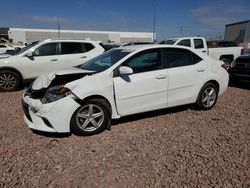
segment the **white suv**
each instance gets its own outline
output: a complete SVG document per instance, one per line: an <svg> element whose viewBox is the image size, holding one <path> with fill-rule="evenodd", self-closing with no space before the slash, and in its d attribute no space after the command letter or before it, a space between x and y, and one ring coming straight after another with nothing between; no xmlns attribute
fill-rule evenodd
<svg viewBox="0 0 250 188"><path fill-rule="evenodd" d="M35 42L28 46L24 48L14 56L10 56L6 58L0 58L0 91L13 91L17 89L21 84L27 81L34 79L42 74L50 71L63 69L71 67L75 67L85 63L85 62L94 57L101 54L105 51L104 49L98 41L84 40L47 39L47 40L40 42Z"/></svg>

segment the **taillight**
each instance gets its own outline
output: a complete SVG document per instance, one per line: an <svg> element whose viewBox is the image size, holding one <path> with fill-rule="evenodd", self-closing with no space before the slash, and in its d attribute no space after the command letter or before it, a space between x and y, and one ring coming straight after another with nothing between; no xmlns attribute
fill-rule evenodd
<svg viewBox="0 0 250 188"><path fill-rule="evenodd" d="M241 55L245 54L244 53L244 49L242 47L241 51Z"/></svg>
<svg viewBox="0 0 250 188"><path fill-rule="evenodd" d="M229 68L229 65L225 64L222 64L221 67L225 69L227 72Z"/></svg>

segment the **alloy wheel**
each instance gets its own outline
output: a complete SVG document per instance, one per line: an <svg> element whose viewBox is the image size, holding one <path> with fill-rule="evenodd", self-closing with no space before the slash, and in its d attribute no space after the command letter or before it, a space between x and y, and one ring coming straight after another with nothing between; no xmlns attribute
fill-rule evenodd
<svg viewBox="0 0 250 188"><path fill-rule="evenodd" d="M9 73L4 73L0 75L0 87L5 90L9 90L14 88L16 85L17 81L15 76Z"/></svg>
<svg viewBox="0 0 250 188"><path fill-rule="evenodd" d="M217 96L215 89L213 87L209 87L205 89L202 95L202 103L205 107L210 108L215 103Z"/></svg>
<svg viewBox="0 0 250 188"><path fill-rule="evenodd" d="M76 119L77 126L81 129L87 132L91 132L97 130L102 124L104 120L104 113L102 109L98 105L92 104L88 104L84 106L77 112Z"/></svg>

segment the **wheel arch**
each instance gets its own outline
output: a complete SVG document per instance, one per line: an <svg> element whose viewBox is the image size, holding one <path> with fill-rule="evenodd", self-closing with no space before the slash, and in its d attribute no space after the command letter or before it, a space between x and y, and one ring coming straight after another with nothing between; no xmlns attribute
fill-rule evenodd
<svg viewBox="0 0 250 188"><path fill-rule="evenodd" d="M218 91L219 94L220 88L220 83L219 85L218 81L212 79L212 80L207 81L205 84L202 85L204 85L208 83L212 83L213 84L217 87Z"/></svg>
<svg viewBox="0 0 250 188"><path fill-rule="evenodd" d="M109 100L103 96L101 95L91 95L87 97L86 97L83 99L76 99L76 101L80 104L82 104L92 99L101 99L105 101L108 105L109 109L107 109L109 112L111 117L112 115L112 106Z"/></svg>
<svg viewBox="0 0 250 188"><path fill-rule="evenodd" d="M227 54L229 55L224 55L220 56L220 60L224 59L228 59L232 62L234 59L234 55L232 54Z"/></svg>
<svg viewBox="0 0 250 188"><path fill-rule="evenodd" d="M197 94L195 98L195 101L197 101L199 96L199 94L203 86L208 83L213 83L218 89L218 94L220 90L220 86L219 82L214 79L210 79L210 80L205 81L200 87Z"/></svg>

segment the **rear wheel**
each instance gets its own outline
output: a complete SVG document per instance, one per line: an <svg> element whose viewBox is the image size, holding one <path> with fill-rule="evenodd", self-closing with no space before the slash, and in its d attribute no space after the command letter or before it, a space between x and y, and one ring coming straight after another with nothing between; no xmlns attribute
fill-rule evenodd
<svg viewBox="0 0 250 188"><path fill-rule="evenodd" d="M200 110L208 110L212 108L216 104L218 96L218 89L216 85L212 83L206 83L201 89L196 102L197 105Z"/></svg>
<svg viewBox="0 0 250 188"><path fill-rule="evenodd" d="M20 85L21 81L20 77L16 72L9 70L3 70L1 71L0 72L0 91L4 92L13 91L17 90Z"/></svg>
<svg viewBox="0 0 250 188"><path fill-rule="evenodd" d="M221 61L223 61L228 67L228 69L231 65L231 61L232 62L230 59L226 58L222 58Z"/></svg>
<svg viewBox="0 0 250 188"><path fill-rule="evenodd" d="M92 135L104 131L111 121L110 118L110 114L108 109L108 106L104 100L98 99L93 99L86 102L80 107L75 111L71 119L71 129L75 134L80 135Z"/></svg>

